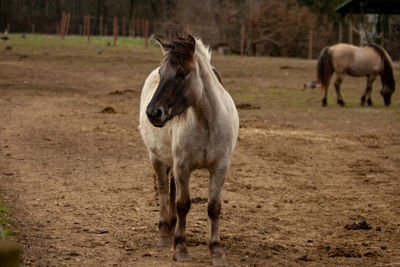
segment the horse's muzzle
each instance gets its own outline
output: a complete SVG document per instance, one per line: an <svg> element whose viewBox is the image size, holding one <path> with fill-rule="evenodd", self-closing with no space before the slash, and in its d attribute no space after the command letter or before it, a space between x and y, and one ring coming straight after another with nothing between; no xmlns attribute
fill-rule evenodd
<svg viewBox="0 0 400 267"><path fill-rule="evenodd" d="M146 110L146 114L151 124L156 127L163 127L168 118L168 117L163 108L153 108L148 106Z"/></svg>
<svg viewBox="0 0 400 267"><path fill-rule="evenodd" d="M382 92L381 93L381 94L384 100L384 102L386 106L390 106L391 102L391 94L386 93L386 94Z"/></svg>

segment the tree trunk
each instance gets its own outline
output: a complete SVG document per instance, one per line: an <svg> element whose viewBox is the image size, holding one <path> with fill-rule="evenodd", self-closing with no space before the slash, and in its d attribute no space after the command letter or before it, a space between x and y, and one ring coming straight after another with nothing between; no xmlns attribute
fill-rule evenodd
<svg viewBox="0 0 400 267"><path fill-rule="evenodd" d="M132 19L133 14L134 0L130 0L129 16L129 21L133 20Z"/></svg>

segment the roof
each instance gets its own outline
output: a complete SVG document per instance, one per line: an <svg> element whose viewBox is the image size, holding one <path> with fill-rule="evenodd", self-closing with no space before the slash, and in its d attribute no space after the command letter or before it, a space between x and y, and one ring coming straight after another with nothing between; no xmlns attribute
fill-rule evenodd
<svg viewBox="0 0 400 267"><path fill-rule="evenodd" d="M337 6L336 11L342 15L349 13L362 13L385 14L400 14L400 0L346 0L341 4Z"/></svg>

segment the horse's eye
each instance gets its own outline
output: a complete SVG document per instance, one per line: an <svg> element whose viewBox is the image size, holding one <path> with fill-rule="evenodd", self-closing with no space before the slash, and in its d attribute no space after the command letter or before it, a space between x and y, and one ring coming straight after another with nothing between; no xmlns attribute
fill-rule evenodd
<svg viewBox="0 0 400 267"><path fill-rule="evenodd" d="M177 71L176 76L177 78L184 79L188 73L189 72L185 71L179 70L181 71Z"/></svg>

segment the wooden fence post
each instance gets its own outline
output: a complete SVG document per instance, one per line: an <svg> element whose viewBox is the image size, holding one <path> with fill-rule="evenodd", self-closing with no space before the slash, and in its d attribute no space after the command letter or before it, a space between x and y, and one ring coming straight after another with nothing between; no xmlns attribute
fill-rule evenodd
<svg viewBox="0 0 400 267"><path fill-rule="evenodd" d="M62 39L63 37L64 31L65 17L64 19L65 15L65 13L63 10L61 17L61 19L60 26L61 24L60 29L60 35Z"/></svg>
<svg viewBox="0 0 400 267"><path fill-rule="evenodd" d="M116 42L118 34L118 22L117 17L114 17L113 23L114 33L113 32L114 37L113 41L113 45L116 46Z"/></svg>
<svg viewBox="0 0 400 267"><path fill-rule="evenodd" d="M240 55L243 56L244 54L244 49L245 33L245 25L242 25L241 30L241 35L240 50Z"/></svg>
<svg viewBox="0 0 400 267"><path fill-rule="evenodd" d="M312 60L312 56L313 42L313 33L311 29L309 32L309 56L308 54L309 60Z"/></svg>
<svg viewBox="0 0 400 267"><path fill-rule="evenodd" d="M91 29L90 24L90 15L87 15L87 41L90 42Z"/></svg>
<svg viewBox="0 0 400 267"><path fill-rule="evenodd" d="M144 37L145 35L145 27L146 27L145 23L145 19L142 18L141 21L141 36Z"/></svg>
<svg viewBox="0 0 400 267"><path fill-rule="evenodd" d="M130 36L136 37L135 36L135 18L133 17L131 18L130 31Z"/></svg>
<svg viewBox="0 0 400 267"><path fill-rule="evenodd" d="M103 17L104 16L100 15L99 24L99 30L100 36L103 36Z"/></svg>
<svg viewBox="0 0 400 267"><path fill-rule="evenodd" d="M148 44L149 32L149 21L147 18L145 21L145 48L148 48Z"/></svg>
<svg viewBox="0 0 400 267"><path fill-rule="evenodd" d="M353 44L353 30L352 21L352 17L350 17L349 20L349 43L352 44Z"/></svg>
<svg viewBox="0 0 400 267"><path fill-rule="evenodd" d="M137 18L137 36L140 37L142 36L142 32L141 19L139 18Z"/></svg>
<svg viewBox="0 0 400 267"><path fill-rule="evenodd" d="M67 15L66 20L66 24L65 35L68 35L70 22L71 17L71 13L69 12Z"/></svg>
<svg viewBox="0 0 400 267"><path fill-rule="evenodd" d="M122 20L122 36L124 36L125 38L126 34L126 17L124 16Z"/></svg>
<svg viewBox="0 0 400 267"><path fill-rule="evenodd" d="M62 38L65 39L67 27L68 19L68 14L66 13L64 13L64 22L63 26L64 24L63 30L63 34Z"/></svg>
<svg viewBox="0 0 400 267"><path fill-rule="evenodd" d="M86 15L84 15L83 20L83 28L82 35L85 36L86 36L86 28L87 30L86 23L87 23L86 19Z"/></svg>

